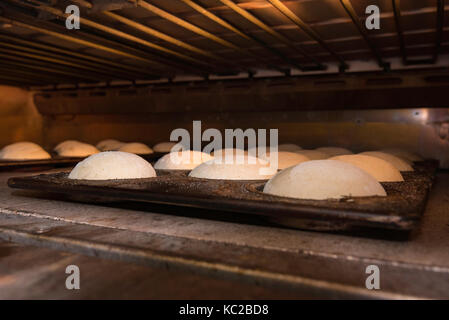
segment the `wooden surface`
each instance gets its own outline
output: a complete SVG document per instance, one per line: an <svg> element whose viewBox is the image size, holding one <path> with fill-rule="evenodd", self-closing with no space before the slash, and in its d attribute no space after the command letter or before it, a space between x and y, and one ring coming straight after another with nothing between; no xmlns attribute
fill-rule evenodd
<svg viewBox="0 0 449 320"><path fill-rule="evenodd" d="M71 253L86 258L94 256L96 261L113 261L161 272L161 280L167 270L187 278L192 274L198 276L201 283L206 284L210 281L241 284L248 288L244 294L254 292L253 297L264 297L264 292L251 291L256 286L269 290L275 297L374 298L402 298L406 297L449 298L449 253L446 246L449 241L449 173L441 172L437 176L420 229L407 241L396 241L311 232L208 220L206 211L203 219L185 216L178 210L155 206L153 212L144 211L136 205L104 206L66 202L56 196L8 189L3 183L13 174L0 174L0 238L6 241ZM365 267L372 264L378 265L381 271L381 290L375 292L365 289ZM32 268L15 257L0 260L0 266L3 271L5 261L19 260L19 265L33 273ZM49 292L30 284L25 288L38 291L37 295L48 298ZM23 290L23 286L11 284L6 291L11 293ZM179 294L183 297L195 296L193 288ZM237 288L228 292L238 298L241 291ZM98 288L108 283L99 278ZM137 279L144 279L143 275L136 272ZM218 286L213 292L220 293ZM167 287L174 285L166 281ZM164 297L164 291L160 291L160 296ZM133 278L127 275L124 280ZM59 297L68 297L61 293Z"/></svg>

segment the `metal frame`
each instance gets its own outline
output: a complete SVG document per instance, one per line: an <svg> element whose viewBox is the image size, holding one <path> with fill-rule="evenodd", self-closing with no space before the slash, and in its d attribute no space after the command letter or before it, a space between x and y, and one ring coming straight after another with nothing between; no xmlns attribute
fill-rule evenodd
<svg viewBox="0 0 449 320"><path fill-rule="evenodd" d="M340 0L340 2L343 7L351 19L355 27L356 27L360 34L363 38L370 49L378 64L381 68L387 69L389 68L376 48L372 43L368 35L365 30L360 23L359 18L353 6L352 5L351 0Z"/></svg>
<svg viewBox="0 0 449 320"><path fill-rule="evenodd" d="M269 0L265 3L259 1L238 3L232 0L220 0L221 5L207 7L194 0L178 0L192 10L179 14L170 12L153 4L151 0L124 0L111 6L97 5L85 0L73 1L82 6L82 22L87 28L72 34L59 25L67 15L56 6L49 7L48 2L37 0L23 1L17 0L6 0L0 6L0 29L2 24L26 29L38 37L42 35L80 46L97 53L72 52L65 47L54 46L27 36L16 37L7 28L0 32L0 39L5 40L0 50L7 55L28 59L14 62L24 62L42 68L48 68L50 63L60 72L67 72L70 67L75 73L89 82L120 80L130 81L163 79L169 81L178 76L199 76L200 81L224 75L234 77L247 76L251 78L262 69L276 71L275 76L297 74L299 69L302 73L326 70L328 61L337 62L340 73L348 69L348 56L372 54L379 66L388 72L389 66L385 59L395 47L382 51L374 46L371 36L363 28L350 0L339 0L348 16L337 21L307 21L289 8L290 0ZM437 12L436 37L432 59L417 60L408 57L422 51L429 51L431 45L406 46L401 23L401 13L398 0L392 0L394 11L383 13L383 16L395 19L400 50L404 65L425 64L436 64L441 52L444 27L445 1L439 0L434 8L425 8L424 12ZM327 38L316 31L318 26L330 26L336 23L352 23L367 44L369 51L358 48L354 50L333 49L347 41L356 40L356 36L343 39ZM193 38L172 34L149 25L145 21L153 19L164 19L194 33L198 38ZM256 11L271 8L283 14L292 24L273 25L263 22ZM230 33L219 33L209 32L207 27L196 25L190 19L196 15L205 17L212 23L216 23ZM153 13L155 17L144 19L133 19L119 10L134 6ZM219 15L223 12L240 16L255 26L247 30ZM292 32L299 29L313 41L292 41L282 33L284 29ZM198 40L219 43L222 48L208 48L204 45L193 44ZM320 46L322 50L311 55L302 48L311 44ZM242 48L231 39L236 36L253 44ZM275 39L273 43L260 39L258 35L269 35ZM254 50L263 50L271 54L264 56L253 54ZM101 51L112 55L108 58L102 57ZM132 29L120 28L121 23ZM68 1L61 0L59 8ZM283 52L285 48L291 48L288 52ZM39 69L27 68L33 72ZM417 15L418 11L409 14ZM229 59L229 55L236 57Z"/></svg>
<svg viewBox="0 0 449 320"><path fill-rule="evenodd" d="M304 32L311 38L316 41L337 60L340 64L340 69L343 70L349 68L343 58L327 45L327 43L322 39L320 35L304 22L299 16L294 13L285 5L281 1L277 0L268 0L271 4L300 28Z"/></svg>

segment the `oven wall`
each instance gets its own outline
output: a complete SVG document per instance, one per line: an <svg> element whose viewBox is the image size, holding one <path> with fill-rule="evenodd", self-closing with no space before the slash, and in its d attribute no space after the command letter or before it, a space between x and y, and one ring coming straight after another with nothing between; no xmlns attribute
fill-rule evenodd
<svg viewBox="0 0 449 320"><path fill-rule="evenodd" d="M103 139L114 138L124 141L138 141L146 143L151 146L160 141L169 141L172 130L179 128L187 129L193 138L193 120L201 120L202 133L209 128L217 128L222 134L224 144L225 129L278 129L279 143L296 143L304 148L311 149L322 146L342 146L357 152L387 148L400 147L420 154L427 158L439 159L443 168L449 168L449 136L444 132L445 124L449 119L449 109L412 108L414 109L367 110L289 112L269 112L253 113L238 112L230 114L224 113L180 113L128 115L124 114L98 114L94 115L78 114L44 116L44 144L49 148L66 139L77 139L94 144ZM203 146L209 142L204 141Z"/></svg>
<svg viewBox="0 0 449 320"><path fill-rule="evenodd" d="M18 88L6 86L0 86L0 147L10 143L27 140L41 144L43 143L43 117L38 111L33 101L32 93L28 91Z"/></svg>
<svg viewBox="0 0 449 320"><path fill-rule="evenodd" d="M449 108L414 108L371 110L352 110L264 111L235 109L218 111L214 108L205 108L186 110L185 105L177 101L163 102L163 106L147 108L140 102L135 104L127 103L108 109L110 105L101 100L88 101L51 99L46 103L33 103L32 93L22 89L2 86L0 90L0 146L18 141L27 140L39 143L49 150L62 141L69 139L75 139L94 144L103 139L114 138L124 141L138 141L153 145L158 142L169 140L171 131L177 128L185 128L192 134L192 121L201 120L202 129L215 128L221 131L224 138L224 130L230 128L279 129L279 143L291 142L299 144L304 148L315 148L321 146L333 145L347 147L355 152L392 147L401 147L421 154L425 157L439 159L443 168L449 168ZM147 96L145 101L152 102Z"/></svg>

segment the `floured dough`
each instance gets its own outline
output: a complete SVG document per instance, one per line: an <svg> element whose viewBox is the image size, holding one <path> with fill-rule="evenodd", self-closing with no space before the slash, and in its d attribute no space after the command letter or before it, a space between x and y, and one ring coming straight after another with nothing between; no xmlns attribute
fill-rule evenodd
<svg viewBox="0 0 449 320"><path fill-rule="evenodd" d="M329 158L329 155L326 153L320 151L314 150L300 150L298 151L294 151L297 153L305 156L311 160L320 160Z"/></svg>
<svg viewBox="0 0 449 320"><path fill-rule="evenodd" d="M78 163L69 175L69 179L101 180L120 179L134 179L155 177L156 173L150 163L135 154L117 151L110 151L94 154Z"/></svg>
<svg viewBox="0 0 449 320"><path fill-rule="evenodd" d="M409 162L412 162L423 161L423 158L417 154L414 153L409 151L397 148L388 148L390 149L386 149L380 150L383 152L394 155L403 159Z"/></svg>
<svg viewBox="0 0 449 320"><path fill-rule="evenodd" d="M171 152L171 149L177 144L174 142L160 142L153 146L154 153L155 152L164 153Z"/></svg>
<svg viewBox="0 0 449 320"><path fill-rule="evenodd" d="M230 156L214 159L206 162L196 167L190 172L189 176L198 178L213 179L240 180L266 180L273 176L276 170L270 170L268 161L247 155L242 155L240 160L235 156Z"/></svg>
<svg viewBox="0 0 449 320"><path fill-rule="evenodd" d="M155 169L168 170L191 170L202 163L213 159L213 157L208 154L198 151L185 150L185 151L176 152L172 152L165 155L156 162L154 166Z"/></svg>
<svg viewBox="0 0 449 320"><path fill-rule="evenodd" d="M121 146L118 150L119 151L126 152L143 155L153 153L153 150L146 145L142 143L134 142L130 143L126 143Z"/></svg>
<svg viewBox="0 0 449 320"><path fill-rule="evenodd" d="M53 149L59 156L66 157L86 157L99 152L97 148L92 145L74 140L67 140L59 144Z"/></svg>
<svg viewBox="0 0 449 320"><path fill-rule="evenodd" d="M115 139L107 139L99 142L96 146L99 150L104 151L114 151L119 149L124 143L119 141Z"/></svg>
<svg viewBox="0 0 449 320"><path fill-rule="evenodd" d="M279 151L277 154L277 166L279 170L281 170L300 163L311 160L311 159L304 155L296 152ZM269 162L273 159L270 158L271 153L267 152L265 156L261 157Z"/></svg>
<svg viewBox="0 0 449 320"><path fill-rule="evenodd" d="M331 158L328 160L337 160L346 162L354 165L365 171L374 177L377 181L382 182L399 182L404 180L399 170L390 163L380 158L364 155L343 155Z"/></svg>
<svg viewBox="0 0 449 320"><path fill-rule="evenodd" d="M353 154L353 152L345 148L337 147L321 147L314 150L322 152L327 153L329 157L333 157L336 156Z"/></svg>
<svg viewBox="0 0 449 320"><path fill-rule="evenodd" d="M50 154L43 149L43 148L36 144L31 142L18 142L6 146L0 150L0 159L9 160L36 160L49 159L51 158Z"/></svg>
<svg viewBox="0 0 449 320"><path fill-rule="evenodd" d="M248 152L242 149L234 148L225 148L223 149L219 149L211 152L211 156L218 157L223 157L233 155L243 155L243 156L248 154Z"/></svg>
<svg viewBox="0 0 449 320"><path fill-rule="evenodd" d="M272 195L302 199L312 199L316 200L335 199L339 199L345 197L386 196L385 190L376 179L361 169L351 164L345 162L334 160L316 160L314 161L308 161L281 171L268 181L265 186L263 192Z"/></svg>
<svg viewBox="0 0 449 320"><path fill-rule="evenodd" d="M398 157L384 152L376 151L371 151L367 152L363 152L359 154L364 155L366 155L375 157L380 158L388 162L398 169L400 171L414 171L410 164L406 161Z"/></svg>

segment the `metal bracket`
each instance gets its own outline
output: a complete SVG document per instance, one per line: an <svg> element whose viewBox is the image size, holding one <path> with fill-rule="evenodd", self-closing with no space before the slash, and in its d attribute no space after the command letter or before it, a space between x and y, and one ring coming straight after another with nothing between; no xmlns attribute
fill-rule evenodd
<svg viewBox="0 0 449 320"><path fill-rule="evenodd" d="M89 12L95 13L94 12L110 11L119 10L125 8L131 8L136 6L136 4L131 2L128 0L92 0L92 8L89 9Z"/></svg>

